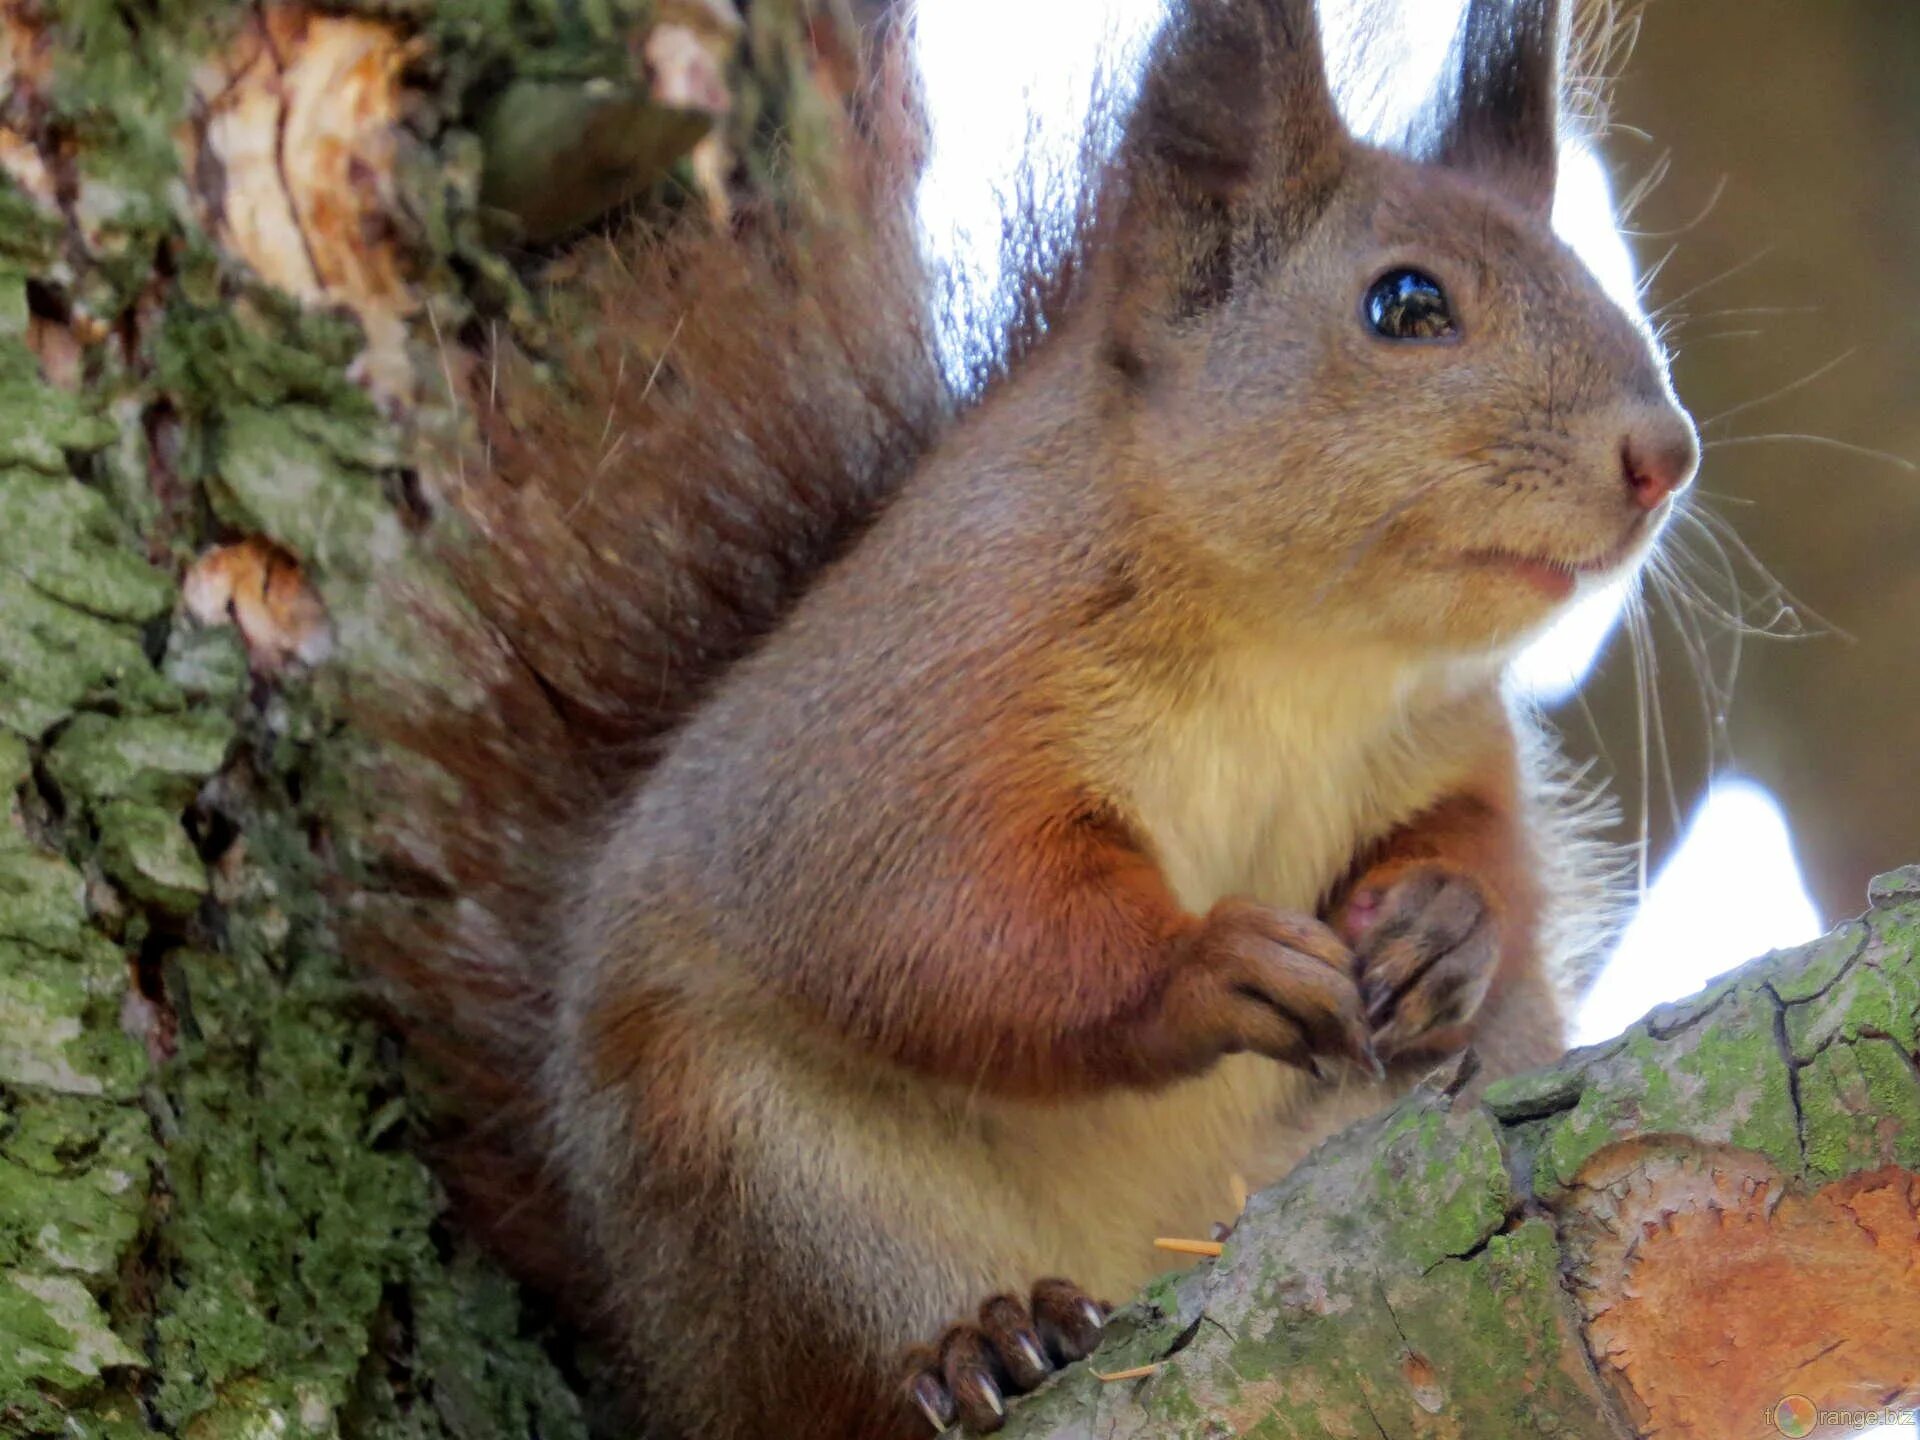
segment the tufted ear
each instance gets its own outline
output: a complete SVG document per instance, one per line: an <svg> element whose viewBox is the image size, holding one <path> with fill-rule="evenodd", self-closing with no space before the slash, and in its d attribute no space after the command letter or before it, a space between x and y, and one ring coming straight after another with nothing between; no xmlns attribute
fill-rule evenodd
<svg viewBox="0 0 1920 1440"><path fill-rule="evenodd" d="M1336 159L1346 140L1327 78L1313 0L1191 0L1178 7L1142 85L1141 97L1129 130L1130 161L1197 197L1226 202L1251 197L1265 184L1310 179Z"/></svg>
<svg viewBox="0 0 1920 1440"><path fill-rule="evenodd" d="M1568 31L1565 0L1471 0L1465 21L1456 103L1435 157L1440 163L1484 176L1526 206L1543 213L1550 209L1556 179L1562 82Z"/></svg>
<svg viewBox="0 0 1920 1440"><path fill-rule="evenodd" d="M1339 180L1351 142L1337 112L1325 67L1313 0L1189 0L1177 6L1155 50L1117 156L1123 200L1118 238L1124 299L1116 309L1116 357L1125 369L1142 359L1143 325L1154 317L1177 321L1225 300L1244 277L1292 242L1322 209Z"/></svg>

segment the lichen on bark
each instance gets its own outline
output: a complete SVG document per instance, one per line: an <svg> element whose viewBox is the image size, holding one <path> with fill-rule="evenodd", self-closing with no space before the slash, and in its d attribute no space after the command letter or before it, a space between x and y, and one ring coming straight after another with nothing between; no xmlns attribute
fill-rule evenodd
<svg viewBox="0 0 1920 1440"><path fill-rule="evenodd" d="M455 422L442 361L449 337L479 311L525 321L535 312L501 248L516 231L481 203L481 112L520 73L647 82L634 57L654 14L641 0L583 9L528 0L311 9L193 1L158 8L63 0L0 5L0 895L0 1431L26 1435L579 1435L584 1416L515 1289L442 1225L440 1192L404 1141L411 1109L394 1053L340 958L326 898L352 863L366 799L352 788L339 691L431 663L374 594L373 576L430 589L438 583L407 529L408 467L423 438ZM262 537L324 604L339 664L318 671L250 649L254 637L180 603L196 560L240 537ZM623 200L656 176L632 174Z"/></svg>

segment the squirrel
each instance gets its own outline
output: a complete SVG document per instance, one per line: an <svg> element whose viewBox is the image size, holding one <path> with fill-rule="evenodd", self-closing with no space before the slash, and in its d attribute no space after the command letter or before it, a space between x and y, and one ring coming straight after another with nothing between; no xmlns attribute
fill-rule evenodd
<svg viewBox="0 0 1920 1440"><path fill-rule="evenodd" d="M502 381L488 467L461 479L450 559L499 648L484 663L449 642L490 689L486 704L389 706L377 732L457 783L396 780L396 849L416 879L360 913L421 1048L479 1116L448 1164L460 1200L537 1281L568 1295L620 1354L640 1435L880 1439L1001 1424L1008 1399L1094 1347L1110 1302L1164 1267L1151 1236L1202 1232L1336 1128L1378 1108L1469 1041L1491 1077L1551 1061L1564 1049L1558 930L1571 892L1542 737L1501 687L1507 661L1579 596L1640 563L1696 470L1699 445L1647 323L1607 295L1550 225L1571 66L1565 0L1471 0L1445 112L1415 155L1357 141L1337 111L1312 0L1182 0L1155 41L1070 253L1039 275L999 376L961 396L934 345L934 292L912 231L910 121L856 112L850 162L816 205L648 238L607 268L562 384Z"/></svg>

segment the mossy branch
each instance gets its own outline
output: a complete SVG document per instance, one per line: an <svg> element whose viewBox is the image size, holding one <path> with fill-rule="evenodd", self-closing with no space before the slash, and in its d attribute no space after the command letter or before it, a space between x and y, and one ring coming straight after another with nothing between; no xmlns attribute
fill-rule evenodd
<svg viewBox="0 0 1920 1440"><path fill-rule="evenodd" d="M1116 1317L1101 1351L1013 1409L1009 1440L1151 1437L1477 1436L1612 1440L1651 1436L1712 1440L1789 1433L1805 1412L1890 1415L1920 1400L1920 1100L1920 867L1876 880L1869 914L1810 945L1754 961L1688 1002L1659 1008L1615 1040L1575 1053L1557 1067L1492 1085L1477 1101L1449 1098L1444 1079L1325 1145L1281 1184L1254 1198L1220 1259L1157 1284ZM1146 1376L1108 1383L1099 1376L1148 1366Z"/></svg>

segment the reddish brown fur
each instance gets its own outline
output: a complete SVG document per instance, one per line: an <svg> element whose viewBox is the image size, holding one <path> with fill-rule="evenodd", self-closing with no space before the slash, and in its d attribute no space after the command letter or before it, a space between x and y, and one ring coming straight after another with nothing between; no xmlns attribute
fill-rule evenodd
<svg viewBox="0 0 1920 1440"><path fill-rule="evenodd" d="M1503 937L1501 970L1494 987L1528 963L1527 938L1538 934L1545 899L1532 857L1526 851L1527 831L1519 813L1522 772L1510 745L1505 743L1463 787L1384 839L1350 886L1384 888L1409 869L1430 863L1475 878L1484 890Z"/></svg>
<svg viewBox="0 0 1920 1440"><path fill-rule="evenodd" d="M836 173L788 214L756 208L725 235L691 220L669 235L589 242L572 258L557 357L546 363L504 343L465 370L482 443L445 458L425 496L457 604L404 596L428 629L421 643L455 666L439 691L355 694L358 719L388 746L366 783L389 827L373 836L377 882L352 896L355 946L372 962L443 1102L442 1158L465 1211L549 1289L577 1290L579 1248L549 1227L555 1206L531 1076L546 1045L550 977L527 959L551 948L553 896L589 851L593 827L711 681L778 621L808 580L868 522L878 502L947 426L954 400L932 350L930 298L906 211L917 162L916 116L895 94L870 87Z"/></svg>

